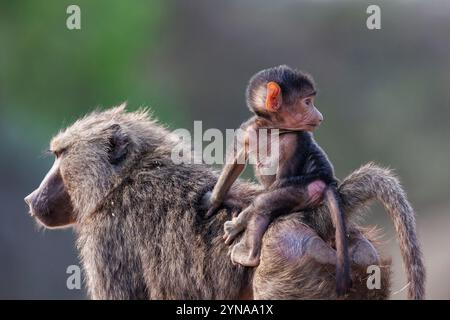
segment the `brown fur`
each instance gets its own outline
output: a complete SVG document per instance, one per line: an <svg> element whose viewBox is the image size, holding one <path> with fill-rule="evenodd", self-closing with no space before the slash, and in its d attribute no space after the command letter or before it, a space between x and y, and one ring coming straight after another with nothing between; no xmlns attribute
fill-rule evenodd
<svg viewBox="0 0 450 320"><path fill-rule="evenodd" d="M377 200L382 203L393 222L398 239L403 260L405 270L409 284L408 289L408 297L411 299L425 299L425 286L426 274L423 262L423 256L417 236L414 210L413 210L399 181L394 174L389 170L378 167L371 163L369 163L351 174L342 184L339 190L343 198L344 212L346 212L349 220L354 217L357 207L362 207L367 204L372 200Z"/></svg>
<svg viewBox="0 0 450 320"><path fill-rule="evenodd" d="M78 121L53 139L51 148L65 150L60 165L62 178L70 196L76 220L77 244L86 275L89 294L94 299L234 299L240 298L279 299L312 298L335 299L334 266L321 263L302 254L308 239L319 239L311 229L303 224L305 216L300 213L282 217L273 223L264 238L261 264L255 269L232 265L227 248L222 239L224 222L248 205L260 191L257 186L239 181L231 189L230 196L238 199L239 206L222 210L210 219L205 219L200 203L203 195L214 186L217 176L205 165L174 165L169 156L176 141L169 132L150 118L146 112L126 113L123 106L102 112L95 112ZM393 216L399 215L399 210L404 213L409 207L395 208L398 203L405 205L404 194L396 183L383 185L387 181L396 181L390 173L374 166L368 166L361 169L344 181L340 189L346 213L351 217L354 211L380 192L387 188L388 197L381 198ZM353 289L346 298L371 299L385 299L389 293L389 264L382 259L382 290L368 290L365 284L365 266L352 265ZM117 134L118 126L120 134L128 140L126 161L120 166L112 166L108 161L111 135ZM323 226L313 226L315 230L325 230L329 213L323 209ZM360 228L353 225L350 243L360 235ZM401 233L402 237L408 245L412 235ZM375 237L361 229L362 234L370 240ZM421 287L420 279L416 279L415 290ZM417 259L407 261L417 263ZM375 185L369 181L378 181Z"/></svg>
<svg viewBox="0 0 450 320"><path fill-rule="evenodd" d="M255 298L272 299L337 299L335 287L335 266L328 264L319 264L308 255L302 255L303 247L291 245L292 250L286 250L284 246L280 246L288 237L296 238L300 225L301 217L297 214L293 214L298 216L296 220L289 216L279 219L272 224L265 235L260 265L256 270L254 278L254 292ZM374 264L379 265L381 272L381 290L368 290L366 284L368 276L366 266L353 263L351 273L353 284L344 299L385 299L389 297L390 291L390 269L391 261L387 258L380 261L372 261L367 265ZM361 229L365 237L378 246L378 234L376 230ZM350 237L349 247L351 248L353 244ZM290 266L285 268L279 266Z"/></svg>

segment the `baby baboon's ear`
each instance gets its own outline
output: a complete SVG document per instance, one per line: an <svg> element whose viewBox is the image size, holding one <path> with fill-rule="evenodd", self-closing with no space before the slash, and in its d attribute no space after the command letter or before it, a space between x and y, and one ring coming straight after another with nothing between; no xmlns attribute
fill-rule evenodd
<svg viewBox="0 0 450 320"><path fill-rule="evenodd" d="M123 130L119 124L114 124L108 129L111 133L109 143L110 146L109 151L109 160L111 164L116 165L120 164L126 157L128 152L128 148L130 143L130 140L127 134Z"/></svg>

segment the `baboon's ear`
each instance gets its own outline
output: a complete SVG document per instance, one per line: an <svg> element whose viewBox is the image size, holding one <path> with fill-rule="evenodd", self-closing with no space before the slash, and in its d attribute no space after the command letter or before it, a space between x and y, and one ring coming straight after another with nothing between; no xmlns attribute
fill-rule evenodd
<svg viewBox="0 0 450 320"><path fill-rule="evenodd" d="M278 83L272 81L267 84L267 93L265 105L266 105L266 109L271 112L276 112L280 109L282 102L282 98L281 89Z"/></svg>
<svg viewBox="0 0 450 320"><path fill-rule="evenodd" d="M130 143L129 137L127 135L122 129L119 124L114 124L109 128L111 133L109 143L109 160L111 164L116 165L120 164L126 157L128 152L128 148Z"/></svg>

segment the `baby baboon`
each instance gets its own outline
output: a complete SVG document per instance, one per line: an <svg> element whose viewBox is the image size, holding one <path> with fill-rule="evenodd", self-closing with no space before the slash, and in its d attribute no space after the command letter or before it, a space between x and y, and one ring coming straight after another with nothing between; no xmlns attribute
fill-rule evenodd
<svg viewBox="0 0 450 320"><path fill-rule="evenodd" d="M39 187L25 199L37 220L48 227L74 226L77 236L77 245L87 278L88 292L93 299L201 299L276 298L281 299L304 298L335 298L335 283L331 272L334 268L335 251L312 230L322 230L320 226L308 227L299 221L301 214L293 214L274 221L264 238L260 265L255 269L234 266L227 255L228 249L222 240L224 222L230 219L232 213L244 209L260 191L255 185L239 182L234 185L228 196L237 198L237 207L221 209L212 219L205 219L200 200L216 183L217 177L207 166L186 164L176 165L171 161L171 151L178 141L144 111L128 113L121 106L102 112L95 112L79 120L56 136L50 144L56 158L55 164ZM369 233L355 226L349 240L354 285L347 297L363 299L383 299L389 295L389 265L384 263L373 247L360 248L358 239L373 238ZM406 210L408 203L396 180L387 172L372 166L363 168L342 183L339 190L348 216L371 199L380 197L380 187L388 190L390 196L381 199L390 213L396 216L399 210ZM420 251L417 247L416 258L409 261L408 270L413 273L410 277L416 299L423 296L423 271L420 264ZM380 290L368 290L365 281L367 275L365 267L371 264L382 264L382 286ZM317 259L312 259L303 253L309 250L324 253ZM409 229L404 235L409 242L414 230Z"/></svg>
<svg viewBox="0 0 450 320"><path fill-rule="evenodd" d="M335 231L334 240L337 253L336 273L336 289L339 296L345 295L351 285L346 226L341 206L341 200L337 190L338 181L335 176L333 166L324 151L314 139L312 133L323 122L323 116L316 107L314 102L317 92L316 86L311 76L287 66L283 65L259 71L252 77L247 87L247 104L253 116L241 125L244 135L242 146L238 148L235 158L224 166L209 200L211 206L206 216L213 214L221 205L230 187L245 168L245 163L240 163L239 158L248 159L252 156L256 160L253 166L256 177L265 190L252 203L234 219L225 223L225 241L230 244L237 235L245 230L242 240L232 248L231 258L233 262L246 266L255 266L259 265L262 238L272 220L280 215L314 209L323 202L331 213ZM279 131L277 166L270 174L265 173L265 157L260 155L261 150L272 149L270 139L259 143L256 137L262 132L275 129ZM311 215L312 220L316 217Z"/></svg>

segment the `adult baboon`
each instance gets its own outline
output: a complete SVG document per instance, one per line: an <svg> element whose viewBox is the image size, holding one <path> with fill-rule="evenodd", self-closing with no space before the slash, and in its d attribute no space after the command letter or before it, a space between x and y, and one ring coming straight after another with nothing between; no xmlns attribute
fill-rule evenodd
<svg viewBox="0 0 450 320"><path fill-rule="evenodd" d="M295 298L335 298L335 283L333 276L334 250L312 230L320 230L320 226L308 227L300 221L308 221L301 213L289 215L275 221L265 235L260 266L254 269L233 265L228 255L228 248L222 240L224 222L251 202L260 191L255 185L239 182L231 189L230 194L238 205L220 210L214 217L206 220L200 204L203 195L214 187L217 177L207 166L186 164L176 165L171 160L172 149L178 141L165 129L149 118L145 111L127 113L122 106L102 112L95 112L79 120L56 136L51 143L51 149L56 156L55 164L37 189L25 199L38 221L50 228L54 227L73 226L77 235L77 244L86 275L89 294L93 299L180 299ZM386 298L389 293L389 264L379 257L377 251L360 238L374 239L373 235L352 224L349 242L352 265L353 287L347 298ZM397 198L381 199L390 212L394 212L398 201L407 201L402 192L397 194L398 182L387 171L368 165L343 182L340 189L345 211L349 216L371 199L380 195L372 181L388 188ZM380 290L369 290L366 285L366 265L381 264L382 285ZM416 293L423 291L423 268L415 265L417 259L410 261L408 275ZM420 262L420 249L416 254ZM319 253L312 257L309 252Z"/></svg>

